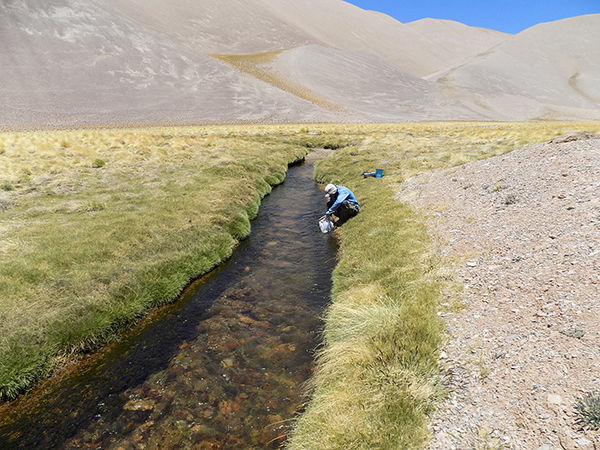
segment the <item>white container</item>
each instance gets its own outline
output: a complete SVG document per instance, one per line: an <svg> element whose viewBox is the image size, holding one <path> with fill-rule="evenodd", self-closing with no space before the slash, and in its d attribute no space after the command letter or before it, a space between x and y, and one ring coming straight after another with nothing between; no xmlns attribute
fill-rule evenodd
<svg viewBox="0 0 600 450"><path fill-rule="evenodd" d="M328 233L333 230L334 226L327 216L324 216L319 219L319 226L323 234L324 233Z"/></svg>

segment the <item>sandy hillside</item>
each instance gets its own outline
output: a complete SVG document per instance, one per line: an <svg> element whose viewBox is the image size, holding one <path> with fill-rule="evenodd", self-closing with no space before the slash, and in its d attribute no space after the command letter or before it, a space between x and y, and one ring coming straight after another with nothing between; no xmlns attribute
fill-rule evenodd
<svg viewBox="0 0 600 450"><path fill-rule="evenodd" d="M1 2L0 7L0 61L0 126L31 126L39 125L77 126L93 124L211 122L238 120L261 121L278 120L335 120L335 116L306 101L238 71L216 60L183 49L162 36L98 2L83 0L56 0L50 4L44 1L26 2Z"/></svg>
<svg viewBox="0 0 600 450"><path fill-rule="evenodd" d="M363 51L357 52L343 51L320 46L306 46L279 53L271 64L271 70L289 80L293 80L316 94L333 102L353 114L359 121L362 117L367 120L382 122L404 120L418 120L469 119L476 115L472 108L465 107L461 101L452 100L444 104L436 98L434 87L428 82L402 70L371 53ZM479 118L485 118L485 111L479 111Z"/></svg>
<svg viewBox="0 0 600 450"><path fill-rule="evenodd" d="M598 110L600 106L600 13L536 25L507 40L484 54L435 78L438 83L470 90L476 92L485 92L486 102L499 114L552 119L568 111L575 117L598 119Z"/></svg>
<svg viewBox="0 0 600 450"><path fill-rule="evenodd" d="M457 67L475 58L512 38L513 35L483 28L471 27L455 21L427 18L405 24L410 28L425 37L435 42L444 49L445 59L445 66ZM430 78L434 73L424 74L424 78ZM436 68L437 72L445 70L441 66Z"/></svg>
<svg viewBox="0 0 600 450"><path fill-rule="evenodd" d="M415 76L422 76L436 71L448 69L490 48L511 35L465 26L449 27L441 22L433 24L425 29L415 29L384 14L367 11L340 0L206 0L199 2L192 0L182 0L175 4L162 0L105 0L117 10L191 50L202 53L248 54L288 49L310 45L319 45L345 51L365 51L377 56L387 62ZM452 50L442 44L443 39L433 37L439 27L438 35L447 34L453 46Z"/></svg>
<svg viewBox="0 0 600 450"><path fill-rule="evenodd" d="M174 124L219 122L320 122L434 120L530 120L538 118L564 120L600 120L600 47L600 14L539 25L514 36L448 21L430 19L404 24L384 14L364 10L341 0L148 0L8 0L0 3L0 129L131 124ZM246 57L245 66L230 64L221 56Z"/></svg>
<svg viewBox="0 0 600 450"><path fill-rule="evenodd" d="M448 340L440 357L448 376L449 396L432 418L433 449L505 448L518 450L589 449L600 448L600 432L581 430L574 405L587 394L600 392L600 135L595 138L559 143L560 139L515 151L509 154L436 173L421 175L407 182L398 197L429 213L432 234L439 243L441 252L451 261L456 281L465 287L459 294L450 294L440 313L447 325Z"/></svg>

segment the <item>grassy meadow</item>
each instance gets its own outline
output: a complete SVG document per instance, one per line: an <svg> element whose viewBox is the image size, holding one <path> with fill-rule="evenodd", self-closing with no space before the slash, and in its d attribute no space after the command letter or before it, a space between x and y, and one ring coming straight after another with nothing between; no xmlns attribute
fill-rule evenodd
<svg viewBox="0 0 600 450"><path fill-rule="evenodd" d="M289 450L334 449L424 449L428 440L427 415L445 393L437 363L444 327L437 315L445 286L451 283L448 268L429 239L422 214L400 203L396 196L400 182L422 172L457 166L472 161L502 154L522 146L542 142L569 131L583 130L600 131L600 124L520 123L416 123L358 127L363 134L358 145L337 150L334 155L317 165L315 176L318 181L347 185L354 193L361 204L361 213L337 231L341 242L339 260L333 275L332 301L325 314L324 342L310 386L308 403L287 443ZM362 178L361 173L383 167L383 179Z"/></svg>
<svg viewBox="0 0 600 450"><path fill-rule="evenodd" d="M113 339L153 308L175 300L185 286L229 256L238 241L250 233L250 219L256 215L262 197L284 179L288 164L302 158L312 148L336 148L334 155L316 165L315 179L350 186L361 203L361 213L337 231L341 244L330 308L325 313L324 343L308 394L308 403L286 445L291 449L421 448L427 440L426 415L444 393L437 369L437 354L444 330L436 315L441 295L443 265L428 239L423 218L395 198L400 182L421 172L445 168L504 153L521 146L541 142L568 131L600 131L600 124L552 123L439 123L258 125L0 133L0 399L12 399L62 363ZM384 179L363 178L361 172L384 168Z"/></svg>
<svg viewBox="0 0 600 450"><path fill-rule="evenodd" d="M0 135L0 354L0 398L11 398L29 387L62 360L92 349L112 339L151 309L174 300L190 281L208 271L230 255L237 241L250 233L250 219L256 215L262 197L284 179L288 164L304 157L307 148L230 132L226 129L215 130L185 129L45 132Z"/></svg>

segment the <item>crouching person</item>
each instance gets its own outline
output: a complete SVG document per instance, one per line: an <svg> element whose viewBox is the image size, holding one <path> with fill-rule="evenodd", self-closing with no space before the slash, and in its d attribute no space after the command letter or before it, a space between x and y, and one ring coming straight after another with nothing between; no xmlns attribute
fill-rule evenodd
<svg viewBox="0 0 600 450"><path fill-rule="evenodd" d="M333 184L328 184L325 189L327 201L327 210L326 215L334 224L334 226L338 227L345 223L350 218L355 216L359 213L360 209L358 202L354 195L347 187L341 186L337 186Z"/></svg>

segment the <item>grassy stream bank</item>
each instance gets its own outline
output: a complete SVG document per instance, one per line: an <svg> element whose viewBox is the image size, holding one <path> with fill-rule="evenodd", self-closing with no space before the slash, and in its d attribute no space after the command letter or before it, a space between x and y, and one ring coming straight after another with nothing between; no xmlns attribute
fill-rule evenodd
<svg viewBox="0 0 600 450"><path fill-rule="evenodd" d="M237 242L250 233L250 219L257 214L261 198L284 179L288 164L303 158L308 149L221 129L205 130L179 129L169 130L76 131L0 135L0 161L1 169L0 212L0 399L10 399L22 392L63 361L95 348L113 339L151 309L174 300L188 283L228 258Z"/></svg>
<svg viewBox="0 0 600 450"><path fill-rule="evenodd" d="M470 161L498 155L524 145L542 142L567 131L585 130L598 131L598 124L517 123L419 123L374 125L289 125L120 130L89 130L0 134L0 399L12 399L62 363L115 338L151 309L174 300L188 283L229 256L237 242L250 232L250 219L257 213L261 198L284 179L288 164L303 157L310 148L335 148L335 154L317 165L315 176L319 182L343 184L351 188L361 203L361 213L338 231L341 245L331 304L327 312L324 339L305 412L299 418L287 444L289 449L420 448L427 441L426 414L444 393L437 368L437 353L444 331L436 315L445 282L440 276L441 263L427 235L423 217L401 204L395 196L401 181L421 172L456 166ZM384 168L384 179L363 178L361 172Z"/></svg>
<svg viewBox="0 0 600 450"><path fill-rule="evenodd" d="M310 386L310 399L287 444L287 449L423 449L428 441L427 415L446 392L437 365L438 353L443 337L443 325L437 315L442 300L452 286L447 267L428 236L423 216L399 202L397 196L402 181L422 172L458 166L467 162L502 154L522 146L546 141L569 130L599 130L599 124L522 123L501 124L426 123L372 127L368 136L357 146L341 149L317 166L315 176L319 182L347 185L354 192L361 204L361 213L337 231L341 242L339 261L333 275L332 302L325 315L324 344L318 356L317 367ZM362 178L361 173L383 167L385 175L382 179Z"/></svg>

